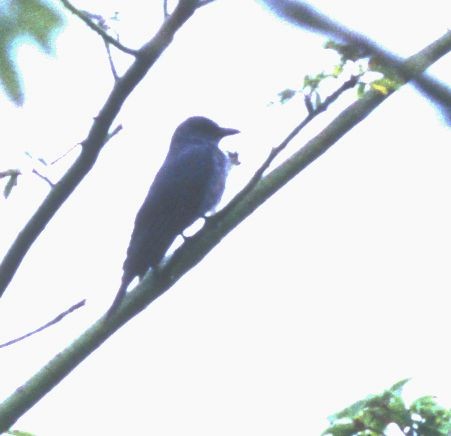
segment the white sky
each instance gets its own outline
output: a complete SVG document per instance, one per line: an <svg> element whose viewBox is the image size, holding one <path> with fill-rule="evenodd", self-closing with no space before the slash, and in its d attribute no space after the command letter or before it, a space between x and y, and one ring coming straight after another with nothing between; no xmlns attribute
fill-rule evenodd
<svg viewBox="0 0 451 436"><path fill-rule="evenodd" d="M13 427L46 436L91 434L224 435L318 434L326 427L326 416L405 377L414 377L406 390L408 398L433 393L446 405L451 405L449 330L451 219L448 190L451 183L449 134L432 106L408 86L395 95L228 236L202 263L97 351ZM0 399L6 396L86 328L111 303L119 283L122 264L135 215L166 152L174 128L189 115L202 114L244 133L224 140L223 148L239 152L242 164L231 173L224 201L238 191L268 153L306 114L300 98L282 106L269 104L283 88L300 86L303 76L330 67L336 59L321 47L325 39L283 23L252 1L221 0L200 10L178 34L173 44L127 101L117 120L125 127L103 150L96 166L34 244L0 304L0 343L32 330L84 297L88 305L55 327L31 339L0 351ZM77 20L72 17L56 41L58 54L53 60L24 45L18 55L25 82L26 104L20 109L1 99L0 113L4 121L0 168L32 168L23 151L52 160L83 139L113 84L102 41ZM448 1L409 2L407 14L404 2L379 1L377 6L361 8L361 2L348 0L339 2L315 1L320 8L407 57L447 31ZM121 22L114 23L124 44L137 47L156 30L162 14L161 2L79 1L76 5L107 16L121 10ZM0 199L1 226L0 247L3 253L48 191L46 183L27 173L7 201ZM301 134L287 152L301 146L353 98L350 94ZM449 55L430 69L444 80L451 66ZM75 154L48 173L55 178L67 168ZM117 69L124 71L129 58L116 54Z"/></svg>

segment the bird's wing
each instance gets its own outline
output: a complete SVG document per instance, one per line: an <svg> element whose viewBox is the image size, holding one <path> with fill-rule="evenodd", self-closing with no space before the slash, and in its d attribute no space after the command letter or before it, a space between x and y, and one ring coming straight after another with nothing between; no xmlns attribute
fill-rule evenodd
<svg viewBox="0 0 451 436"><path fill-rule="evenodd" d="M205 211L200 211L206 191L214 170L211 150L204 146L191 146L185 151L181 151L174 157L169 155L158 173L136 218L134 227L123 271L132 277L144 274L150 266L154 266L158 264L178 234L195 221Z"/></svg>

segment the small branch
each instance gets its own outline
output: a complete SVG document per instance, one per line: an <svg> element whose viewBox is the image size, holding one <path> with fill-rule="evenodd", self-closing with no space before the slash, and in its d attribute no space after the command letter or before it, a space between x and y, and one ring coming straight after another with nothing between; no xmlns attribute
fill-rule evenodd
<svg viewBox="0 0 451 436"><path fill-rule="evenodd" d="M127 47L122 44L114 38L110 36L107 32L97 25L84 13L79 10L68 1L70 0L60 0L65 7L71 12L78 17L93 30L101 36L105 42L110 44L114 46L125 53L135 56L137 55L138 51Z"/></svg>
<svg viewBox="0 0 451 436"><path fill-rule="evenodd" d="M58 315L52 320L48 322L44 325L31 332L28 333L22 336L9 341L2 344L0 344L0 348L6 347L23 340L59 322L65 317L74 311L80 308L85 305L86 300L82 300L63 312Z"/></svg>
<svg viewBox="0 0 451 436"><path fill-rule="evenodd" d="M43 180L48 183L48 185L52 188L56 185L48 178L40 173L34 168L33 167L32 173L36 175Z"/></svg>
<svg viewBox="0 0 451 436"><path fill-rule="evenodd" d="M166 19L170 14L169 15L168 4L168 0L163 0L163 10L164 18Z"/></svg>
<svg viewBox="0 0 451 436"><path fill-rule="evenodd" d="M314 108L311 99L311 95L304 95L304 103L309 114L311 114L314 112Z"/></svg>
<svg viewBox="0 0 451 436"><path fill-rule="evenodd" d="M216 0L199 0L199 2L197 8L199 8L215 1Z"/></svg>
<svg viewBox="0 0 451 436"><path fill-rule="evenodd" d="M10 170L0 171L0 179L6 177L16 177L20 175L22 175L21 174L20 170L16 169L8 169Z"/></svg>
<svg viewBox="0 0 451 436"><path fill-rule="evenodd" d="M104 40L105 47L107 52L107 56L108 58L111 71L112 71L113 77L116 83L119 79L119 76L113 62L110 46L109 42L108 42Z"/></svg>
<svg viewBox="0 0 451 436"><path fill-rule="evenodd" d="M18 177L22 174L20 170L16 169L12 169L1 172L0 173L0 178L10 177L9 178L9 179L5 186L3 191L3 195L5 199L9 196L13 188L17 185L17 181Z"/></svg>
<svg viewBox="0 0 451 436"><path fill-rule="evenodd" d="M108 133L107 137L106 138L105 143L106 143L116 135L123 129L123 127L120 123L112 132Z"/></svg>
<svg viewBox="0 0 451 436"><path fill-rule="evenodd" d="M269 167L274 160L288 145L299 133L303 128L322 112L326 111L329 106L344 92L349 89L352 89L357 83L360 76L358 75L353 76L344 83L333 93L329 96L319 105L315 109L311 104L307 106L308 114L306 118L292 130L284 140L277 146L273 147L267 158L257 170L244 188L240 192L220 213L232 207L239 202L255 187L262 177L264 173Z"/></svg>
<svg viewBox="0 0 451 436"><path fill-rule="evenodd" d="M77 143L71 147L64 153L60 156L56 158L56 159L49 163L49 165L53 165L59 161L64 158L71 153L74 149L80 145L81 145L81 143Z"/></svg>

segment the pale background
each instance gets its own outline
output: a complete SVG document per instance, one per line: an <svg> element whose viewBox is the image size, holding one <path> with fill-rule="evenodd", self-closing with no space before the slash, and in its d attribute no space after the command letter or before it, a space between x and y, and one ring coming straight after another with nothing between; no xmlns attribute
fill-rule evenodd
<svg viewBox="0 0 451 436"><path fill-rule="evenodd" d="M449 313L451 238L450 221L451 151L449 133L435 108L408 86L395 95L243 223L178 284L102 346L13 427L45 436L106 434L205 435L317 435L325 428L327 416L368 394L377 392L406 377L414 377L406 389L407 400L433 393L448 407L451 403L449 336L451 324ZM209 116L224 126L238 128L244 133L224 140L222 148L239 152L242 164L231 173L224 201L236 193L266 156L306 114L301 97L285 105L270 104L285 87L300 87L304 74L315 74L337 63L334 54L321 48L325 38L285 24L253 1L219 0L199 10L177 35L174 42L127 101L117 121L125 127L105 148L92 172L60 210L28 254L0 303L0 343L32 330L81 299L88 298L87 306L42 334L0 351L0 398L4 398L95 320L110 305L119 284L122 264L135 215L166 152L174 128L187 117L196 114ZM2 141L0 152L1 169L19 167L26 173L8 200L0 199L0 250L4 252L49 190L47 185L30 172L34 164L23 151L52 160L83 139L113 84L102 40L68 13L68 24L56 41L56 58L48 58L28 44L17 52L26 90L26 103L20 110L1 97ZM445 33L450 4L446 1L394 2L385 0L375 3L314 1L324 12L369 35L401 56L409 56ZM136 48L155 32L162 18L161 1L79 1L76 5L107 17L120 10L120 22L112 22L125 45ZM351 92L293 141L286 155L302 145L355 97ZM449 78L451 64L449 55L429 70L444 80ZM76 152L46 173L56 181L76 156ZM129 56L114 53L119 71L126 69Z"/></svg>

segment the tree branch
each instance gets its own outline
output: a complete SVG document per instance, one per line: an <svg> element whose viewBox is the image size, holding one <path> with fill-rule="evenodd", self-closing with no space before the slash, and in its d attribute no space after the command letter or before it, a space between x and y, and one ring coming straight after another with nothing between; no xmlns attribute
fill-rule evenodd
<svg viewBox="0 0 451 436"><path fill-rule="evenodd" d="M418 72L414 64L404 64L401 58L383 49L377 44L366 36L330 19L326 16L316 11L315 9L304 2L289 0L262 0L275 12L284 18L300 26L333 36L334 37L352 44L363 48L370 53L377 56L384 64L395 70L402 79L406 81ZM432 100L439 105L441 110L451 122L451 89L445 85L425 74L419 74L413 80L414 84Z"/></svg>
<svg viewBox="0 0 451 436"><path fill-rule="evenodd" d="M119 80L119 76L115 67L112 56L111 52L110 45L107 41L104 41L105 48L107 52L107 55L110 67L114 80L117 81Z"/></svg>
<svg viewBox="0 0 451 436"><path fill-rule="evenodd" d="M42 326L22 336L9 341L2 344L0 344L0 348L6 347L23 340L33 335L42 331L51 326L56 324L69 314L85 305L86 300L82 300L72 306L68 309L58 315L53 319Z"/></svg>
<svg viewBox="0 0 451 436"><path fill-rule="evenodd" d="M199 0L198 5L197 7L199 8L211 3L217 0Z"/></svg>
<svg viewBox="0 0 451 436"><path fill-rule="evenodd" d="M35 168L33 168L32 173L36 175L47 183L50 187L51 188L53 188L55 185L49 178L42 174Z"/></svg>
<svg viewBox="0 0 451 436"><path fill-rule="evenodd" d="M21 174L20 170L16 169L8 169L10 170L0 171L0 179L6 177L16 177L20 175L22 175Z"/></svg>
<svg viewBox="0 0 451 436"><path fill-rule="evenodd" d="M230 205L208 220L204 228L182 245L161 269L149 272L133 291L127 294L121 307L107 319L104 315L73 343L55 357L0 405L0 432L5 431L13 425L17 419L34 405L117 330L167 290L219 243L221 239L263 203L307 166L324 153L343 136L364 119L380 104L388 97L375 91L370 91L361 99L352 104L340 114L312 140L258 182L255 187L237 202L232 201ZM445 35L417 54L409 58L405 63L414 63L421 72L437 60L443 52L443 46L451 46L451 36Z"/></svg>
<svg viewBox="0 0 451 436"><path fill-rule="evenodd" d="M170 14L169 15L168 4L168 0L163 0L163 14L164 18L167 18Z"/></svg>
<svg viewBox="0 0 451 436"><path fill-rule="evenodd" d="M94 23L86 14L79 10L68 1L70 0L60 0L65 7L71 12L78 17L93 30L101 36L105 42L110 44L114 46L118 49L128 54L135 56L138 54L138 50L131 49L125 46L111 36L103 29L99 26Z"/></svg>
<svg viewBox="0 0 451 436"><path fill-rule="evenodd" d="M172 41L174 35L196 10L197 0L181 0L172 14L162 25L156 35L139 50L135 60L123 76L115 84L106 102L96 117L87 137L82 143L82 150L80 155L71 167L50 192L44 201L19 234L5 256L0 266L0 298L10 282L20 264L31 246L64 202L71 194L94 165L99 154L108 137L108 130L119 112L125 100Z"/></svg>
<svg viewBox="0 0 451 436"><path fill-rule="evenodd" d="M299 132L317 116L324 111L345 91L354 87L358 80L359 76L353 76L342 85L342 86L329 96L314 110L310 105L308 108L309 113L305 119L289 133L287 137L277 146L273 148L267 158L254 174L253 176L246 185L229 204L227 208L231 207L235 204L239 203L256 185L262 177L264 173L269 167L274 160L288 145L299 133Z"/></svg>

